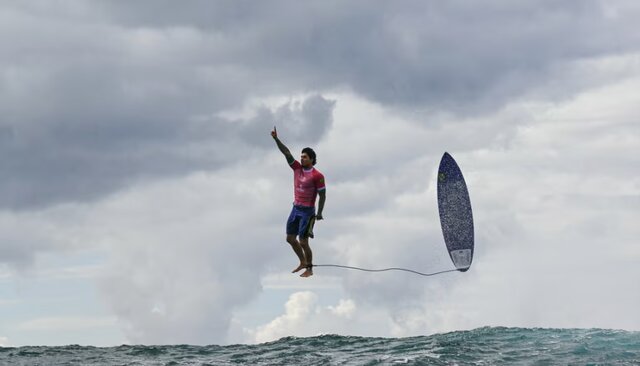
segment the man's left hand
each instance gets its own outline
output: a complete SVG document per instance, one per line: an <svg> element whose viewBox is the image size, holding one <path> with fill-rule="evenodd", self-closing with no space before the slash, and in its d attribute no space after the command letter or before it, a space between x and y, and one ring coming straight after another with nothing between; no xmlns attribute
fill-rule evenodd
<svg viewBox="0 0 640 366"><path fill-rule="evenodd" d="M322 214L318 214L317 216L316 214L316 220L323 220L323 218Z"/></svg>

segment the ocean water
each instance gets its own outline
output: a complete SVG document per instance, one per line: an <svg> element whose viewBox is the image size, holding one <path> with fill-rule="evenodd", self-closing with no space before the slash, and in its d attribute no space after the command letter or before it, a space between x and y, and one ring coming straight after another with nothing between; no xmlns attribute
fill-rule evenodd
<svg viewBox="0 0 640 366"><path fill-rule="evenodd" d="M256 345L204 346L177 345L173 346L144 346L92 347L81 346L0 348L0 365L7 365L343 365L577 365L640 365L640 332L594 329L535 329L492 327L486 327L473 330L406 338L377 338L328 335L306 338L288 337L273 342Z"/></svg>

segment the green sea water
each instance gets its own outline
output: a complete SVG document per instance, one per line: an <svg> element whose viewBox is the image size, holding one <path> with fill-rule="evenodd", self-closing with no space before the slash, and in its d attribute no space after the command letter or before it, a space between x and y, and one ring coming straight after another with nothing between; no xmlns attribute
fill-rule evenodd
<svg viewBox="0 0 640 366"><path fill-rule="evenodd" d="M85 346L0 348L0 365L404 365L640 365L640 332L596 329L537 329L493 327L485 327L474 330L405 338L378 338L331 335L304 338L288 337L272 342L257 345L201 346L184 345L158 346L89 347Z"/></svg>

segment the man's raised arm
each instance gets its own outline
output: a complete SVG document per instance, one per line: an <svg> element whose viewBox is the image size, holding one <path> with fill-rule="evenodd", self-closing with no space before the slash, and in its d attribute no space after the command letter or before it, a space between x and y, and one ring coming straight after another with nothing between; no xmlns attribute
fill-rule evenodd
<svg viewBox="0 0 640 366"><path fill-rule="evenodd" d="M279 139L277 135L277 131L275 125L273 131L271 131L271 135L274 139L279 149L285 156L290 166L295 160L289 150Z"/></svg>

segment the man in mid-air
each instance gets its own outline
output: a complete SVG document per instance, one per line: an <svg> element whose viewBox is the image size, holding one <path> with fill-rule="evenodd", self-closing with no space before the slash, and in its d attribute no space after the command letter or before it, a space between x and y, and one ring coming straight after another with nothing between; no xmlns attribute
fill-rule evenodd
<svg viewBox="0 0 640 366"><path fill-rule="evenodd" d="M292 247L300 262L299 266L294 269L292 273L305 269L300 277L308 277L313 275L312 252L309 245L309 237L313 237L312 231L314 220L323 220L322 213L326 197L325 176L313 167L316 163L316 155L312 148L307 147L302 150L300 162L296 161L286 146L278 138L277 131L275 125L271 135L274 139L279 149L285 156L294 174L294 201L292 210L287 221L286 230L286 240ZM315 210L315 201L318 194L320 197L317 214Z"/></svg>

